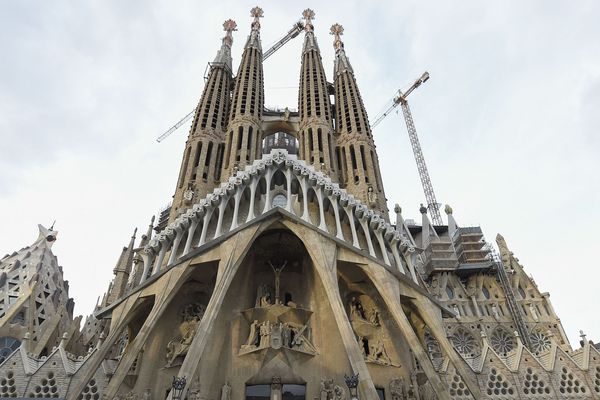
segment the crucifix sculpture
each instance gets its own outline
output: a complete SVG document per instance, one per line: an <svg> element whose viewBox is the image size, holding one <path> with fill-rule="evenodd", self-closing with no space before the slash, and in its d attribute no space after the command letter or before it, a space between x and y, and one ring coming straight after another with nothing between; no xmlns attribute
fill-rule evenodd
<svg viewBox="0 0 600 400"><path fill-rule="evenodd" d="M288 261L284 261L283 264L276 268L270 260L269 264L273 270L275 275L275 299L274 304L279 304L280 284L280 277L283 270L286 266Z"/></svg>

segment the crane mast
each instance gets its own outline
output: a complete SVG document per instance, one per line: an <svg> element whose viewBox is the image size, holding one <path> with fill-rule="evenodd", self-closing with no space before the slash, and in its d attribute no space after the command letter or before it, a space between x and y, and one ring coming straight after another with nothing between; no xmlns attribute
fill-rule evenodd
<svg viewBox="0 0 600 400"><path fill-rule="evenodd" d="M272 46L264 53L262 58L263 62L274 53L293 38L297 37L304 28L304 24L300 21L297 21L293 26L283 37ZM160 143L193 117L195 113L195 109L194 109L181 119L174 125L156 139L156 141Z"/></svg>
<svg viewBox="0 0 600 400"><path fill-rule="evenodd" d="M406 124L411 145L417 166L418 171L428 207L434 225L443 225L443 223L431 180L427 168L410 109L406 97L423 83L429 79L429 73L425 72L415 81L411 87L404 92L398 91L398 94L393 98L392 103L383 113L376 118L372 125L372 128L376 127L387 115L399 105L401 106Z"/></svg>

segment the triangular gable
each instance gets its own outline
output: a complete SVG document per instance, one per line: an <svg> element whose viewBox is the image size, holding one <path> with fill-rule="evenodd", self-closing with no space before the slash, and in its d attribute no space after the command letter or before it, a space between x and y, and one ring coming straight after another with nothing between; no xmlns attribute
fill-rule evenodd
<svg viewBox="0 0 600 400"><path fill-rule="evenodd" d="M478 377L482 390L489 398L496 399L515 398L518 391L518 385L513 374L504 362L493 349L488 348L484 359L481 373Z"/></svg>
<svg viewBox="0 0 600 400"><path fill-rule="evenodd" d="M546 371L536 356L531 353L526 347L522 346L517 366L519 371L518 378L520 384L518 387L523 398L544 400L550 397L555 398L556 396L552 383L552 375Z"/></svg>
<svg viewBox="0 0 600 400"><path fill-rule="evenodd" d="M0 379L5 379L6 384L1 385L7 389L2 388L4 397L6 394L11 395L15 392L17 396L22 396L27 386L28 378L21 353L18 348L10 355L6 359L0 366L1 376L0 374Z"/></svg>
<svg viewBox="0 0 600 400"><path fill-rule="evenodd" d="M558 395L565 399L580 399L591 395L591 390L589 387L585 378L585 374L578 366L569 355L559 348L558 348L555 356L553 374L553 378L555 385L555 389Z"/></svg>

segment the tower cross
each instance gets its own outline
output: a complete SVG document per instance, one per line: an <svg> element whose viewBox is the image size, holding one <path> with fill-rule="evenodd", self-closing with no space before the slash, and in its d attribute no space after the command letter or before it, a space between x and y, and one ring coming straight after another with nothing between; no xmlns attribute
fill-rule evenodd
<svg viewBox="0 0 600 400"><path fill-rule="evenodd" d="M251 26L253 30L259 30L260 28L260 23L259 19L263 17L264 15L263 9L255 5L255 7L251 9L250 14L254 19Z"/></svg>
<svg viewBox="0 0 600 400"><path fill-rule="evenodd" d="M237 31L237 25L235 21L231 19L227 19L223 24L223 28L227 35L223 38L223 42L231 46L233 41L232 33L233 31Z"/></svg>
<svg viewBox="0 0 600 400"><path fill-rule="evenodd" d="M315 12L312 9L308 8L304 10L302 14L303 18L306 22L305 23L305 29L308 31L312 31L313 27L312 22L315 16Z"/></svg>
<svg viewBox="0 0 600 400"><path fill-rule="evenodd" d="M338 23L336 23L331 26L330 30L330 34L334 35L334 47L336 51L338 51L344 47L343 43L340 37L343 33L344 29L342 25Z"/></svg>

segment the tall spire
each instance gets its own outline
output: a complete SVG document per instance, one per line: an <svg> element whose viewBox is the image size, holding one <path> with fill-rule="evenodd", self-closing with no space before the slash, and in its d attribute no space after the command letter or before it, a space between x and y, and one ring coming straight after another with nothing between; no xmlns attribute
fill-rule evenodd
<svg viewBox="0 0 600 400"><path fill-rule="evenodd" d="M174 195L170 215L170 221L190 207L194 200L202 197L212 190L220 181L221 172L220 168L225 146L224 141L230 105L230 90L232 77L231 73L232 67L231 48L233 40L232 33L237 27L235 21L228 19L222 24L226 34L223 38L221 47L214 60L210 65L210 71L199 103L197 107L186 145L177 187Z"/></svg>
<svg viewBox="0 0 600 400"><path fill-rule="evenodd" d="M325 74L319 49L314 33L314 28L312 21L316 15L312 9L305 9L302 15L305 22L305 36L302 54L299 94L298 98L300 121L299 139L300 143L300 158L313 165L318 170L322 170L336 178L335 174L329 173L336 170L334 150L333 125L330 102Z"/></svg>
<svg viewBox="0 0 600 400"><path fill-rule="evenodd" d="M123 247L122 252L113 271L115 276L108 294L107 301L107 305L111 304L125 293L126 286L130 275L133 263L135 238L136 239L137 228L136 227L127 247Z"/></svg>
<svg viewBox="0 0 600 400"><path fill-rule="evenodd" d="M374 209L379 211L388 219L388 210L376 152L367 115L356 81L353 70L345 51L344 44L341 39L344 29L342 25L337 23L331 26L330 32L334 37L334 48L336 52L334 67L334 80L336 113L335 117L337 140L336 154L339 154L340 162L340 183L350 192Z"/></svg>
<svg viewBox="0 0 600 400"><path fill-rule="evenodd" d="M260 157L260 134L262 113L264 105L264 93L262 51L260 36L260 20L263 16L263 10L257 6L251 9L250 15L253 19L251 26L251 31L246 43L235 81L235 85L232 95L232 103L226 139L225 151L222 165L224 175L228 176L236 169L240 169Z"/></svg>
<svg viewBox="0 0 600 400"><path fill-rule="evenodd" d="M222 39L222 45L220 50L218 51L213 63L215 64L220 63L226 65L231 72L232 68L232 63L231 50L233 39L232 32L237 30L237 25L235 21L230 18L223 23L223 27L226 34Z"/></svg>

